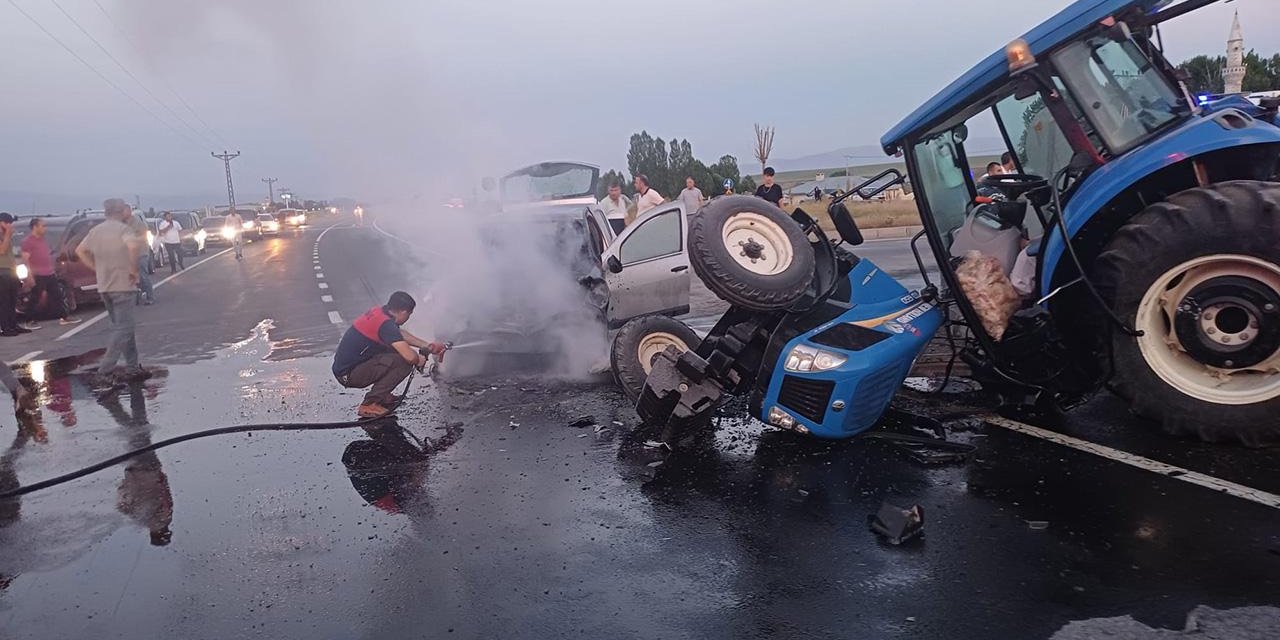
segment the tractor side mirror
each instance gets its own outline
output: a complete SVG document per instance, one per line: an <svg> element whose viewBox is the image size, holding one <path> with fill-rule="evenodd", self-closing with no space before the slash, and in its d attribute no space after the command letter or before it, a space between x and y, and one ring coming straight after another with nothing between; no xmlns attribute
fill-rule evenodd
<svg viewBox="0 0 1280 640"><path fill-rule="evenodd" d="M615 273L619 273L623 270L623 266L619 259L616 255L610 255L606 261L606 265L610 272Z"/></svg>
<svg viewBox="0 0 1280 640"><path fill-rule="evenodd" d="M484 177L481 181L481 188L485 191L493 191L496 186L496 180L492 177Z"/></svg>
<svg viewBox="0 0 1280 640"><path fill-rule="evenodd" d="M829 207L828 213L836 229L842 240L852 246L856 246L865 242L863 237L846 205L842 202Z"/></svg>

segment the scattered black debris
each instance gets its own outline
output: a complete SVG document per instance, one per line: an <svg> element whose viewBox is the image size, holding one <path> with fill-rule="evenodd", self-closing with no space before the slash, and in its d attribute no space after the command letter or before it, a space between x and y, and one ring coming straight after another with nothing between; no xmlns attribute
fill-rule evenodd
<svg viewBox="0 0 1280 640"><path fill-rule="evenodd" d="M519 423L512 421L510 421L508 427L513 430L519 427L520 425Z"/></svg>
<svg viewBox="0 0 1280 640"><path fill-rule="evenodd" d="M917 504L904 508L885 502L881 506L877 514L868 517L870 529L890 544L898 545L916 538L922 536L924 522L923 509Z"/></svg>
<svg viewBox="0 0 1280 640"><path fill-rule="evenodd" d="M569 423L568 426L581 428L582 427L587 427L596 424L595 416L585 415L576 418Z"/></svg>

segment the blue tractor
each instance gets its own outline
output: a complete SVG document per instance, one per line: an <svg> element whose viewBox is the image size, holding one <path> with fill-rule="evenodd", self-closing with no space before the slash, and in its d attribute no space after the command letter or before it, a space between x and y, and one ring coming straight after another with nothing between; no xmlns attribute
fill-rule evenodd
<svg viewBox="0 0 1280 640"><path fill-rule="evenodd" d="M668 348L631 368L631 389L643 418L678 426L704 417L726 394L748 396L752 415L770 424L827 437L853 436L875 422L931 334L946 320L965 328L959 356L1005 399L1054 411L1071 408L1105 388L1127 401L1134 412L1175 435L1259 445L1280 439L1280 100L1249 101L1243 96L1195 97L1161 51L1160 25L1218 0L1079 0L972 68L890 130L880 141L886 153L904 157L911 190L922 219L926 237L945 286L908 294L871 265L826 239L805 215L792 221L740 199L718 198L690 221L690 262L707 287L734 305L714 330L687 355ZM828 210L846 244L860 240L849 213L838 200ZM976 177L969 155L1001 155L1001 167Z"/></svg>

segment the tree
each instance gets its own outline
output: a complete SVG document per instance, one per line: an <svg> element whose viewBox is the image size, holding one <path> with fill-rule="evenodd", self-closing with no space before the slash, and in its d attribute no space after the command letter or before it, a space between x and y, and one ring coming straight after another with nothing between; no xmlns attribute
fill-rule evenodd
<svg viewBox="0 0 1280 640"><path fill-rule="evenodd" d="M1268 91L1280 88L1280 63L1280 54L1267 58L1263 58L1251 49L1244 57L1246 72L1242 86L1242 91L1247 92Z"/></svg>
<svg viewBox="0 0 1280 640"><path fill-rule="evenodd" d="M1198 55L1179 64L1178 68L1188 74L1187 87L1191 93L1220 93L1223 89L1222 71L1225 66L1225 56L1216 56Z"/></svg>
<svg viewBox="0 0 1280 640"><path fill-rule="evenodd" d="M754 182L754 180L749 176L745 176L739 184L737 189L737 193L744 194L754 194L758 186Z"/></svg>
<svg viewBox="0 0 1280 640"><path fill-rule="evenodd" d="M768 159L771 153L774 137L774 128L771 126L763 126L755 123L754 127L756 138L756 144L754 152L756 159L760 162L762 174L766 167Z"/></svg>

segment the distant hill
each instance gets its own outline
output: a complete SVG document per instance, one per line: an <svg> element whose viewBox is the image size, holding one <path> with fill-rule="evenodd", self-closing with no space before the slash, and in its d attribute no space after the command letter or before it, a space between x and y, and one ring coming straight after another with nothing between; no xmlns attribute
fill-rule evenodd
<svg viewBox="0 0 1280 640"><path fill-rule="evenodd" d="M902 162L885 154L878 145L861 145L840 148L820 153L786 159L771 159L769 163L777 172L792 172L816 170L826 170L849 166L856 167L889 165ZM994 137L977 137L966 142L967 153L971 156L999 155L1005 148L1003 141ZM754 160L749 163L744 162L743 166L750 167L754 165Z"/></svg>

